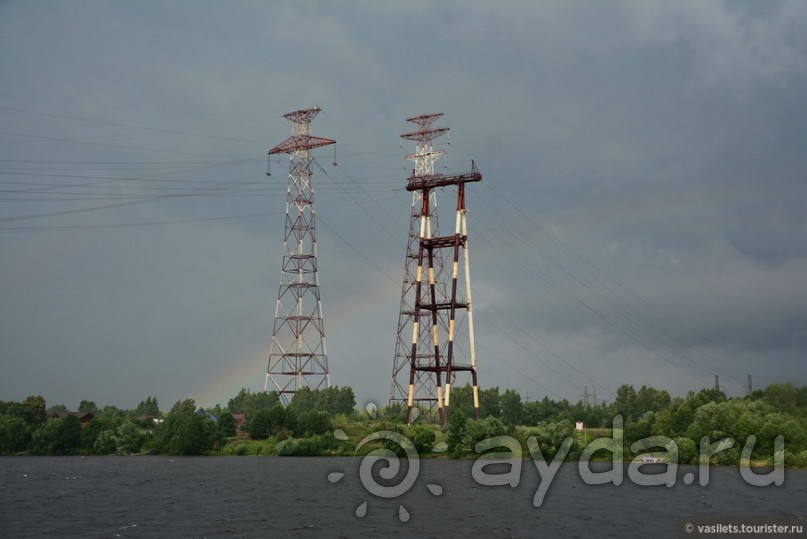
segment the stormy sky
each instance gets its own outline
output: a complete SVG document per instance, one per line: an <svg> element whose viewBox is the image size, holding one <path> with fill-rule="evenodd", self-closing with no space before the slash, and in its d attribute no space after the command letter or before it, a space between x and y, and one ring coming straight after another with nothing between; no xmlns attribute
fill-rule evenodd
<svg viewBox="0 0 807 539"><path fill-rule="evenodd" d="M337 146L316 151L319 270L332 384L353 386L359 404L387 402L389 391L411 198L404 188L413 144L398 136L411 128L406 117L440 111L451 132L434 143L447 152L439 171L463 173L474 159L485 179L469 188L469 233L480 385L517 389L523 396L580 399L586 386L608 401L621 383L653 385L679 395L713 385L717 374L728 395L741 395L749 373L757 387L776 382L807 383L807 39L807 2L721 2L317 1L259 2L5 2L0 9L0 400L19 400L32 393L74 409L82 399L129 408L153 394L165 409L180 398L194 398L203 406L224 403L242 388L263 389L282 253L287 161L273 160L268 178L266 151L291 135L284 113L320 105L313 133L338 140ZM442 191L437 202L450 209L452 192Z"/></svg>

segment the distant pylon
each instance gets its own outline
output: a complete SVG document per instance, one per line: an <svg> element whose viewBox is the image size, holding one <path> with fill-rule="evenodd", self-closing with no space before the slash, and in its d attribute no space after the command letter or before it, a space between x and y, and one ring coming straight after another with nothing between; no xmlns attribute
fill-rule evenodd
<svg viewBox="0 0 807 539"><path fill-rule="evenodd" d="M422 191L413 191L408 237L393 365L389 404L408 402L408 385L412 356L412 327L415 315L418 248L419 243L422 202ZM404 158L414 163L413 175L430 176L434 174L434 162L444 155L444 151L432 149L432 140L448 132L448 128L432 128L431 124L443 114L437 113L408 119L420 128L414 133L402 135L403 138L414 139L417 143L415 153L407 155ZM417 371L414 379L413 402L430 412L437 408L437 374L432 371ZM434 348L433 335L430 326L420 325L417 340L417 356L422 361L434 361ZM435 291L440 302L446 302L446 285L443 269L445 260L439 251L434 255L435 277ZM428 194L431 211L430 216L433 234L439 231L436 190ZM448 315L444 312L438 312L438 326L443 334L448 332ZM440 354L444 354L446 343L440 344Z"/></svg>
<svg viewBox="0 0 807 539"><path fill-rule="evenodd" d="M334 144L336 140L311 136L311 121L320 111L319 107L294 111L283 116L292 123L292 136L268 151L269 155L284 153L289 154L289 171L282 267L264 390L275 389L287 405L296 390L305 387L318 388L329 387L329 374L324 326L318 278L316 229L316 213L314 204L313 159L311 149Z"/></svg>
<svg viewBox="0 0 807 539"><path fill-rule="evenodd" d="M408 180L407 191L420 192L420 218L415 285L410 364L410 377L407 395L408 423L412 421L416 382L425 373L433 373L437 392L431 398L436 399L440 423L445 424L450 403L450 389L457 372L465 371L471 373L474 413L478 417L479 402L471 292L465 189L466 183L481 181L481 176L472 160L472 172L449 176L433 173L433 161L442 154L431 149L431 141L448 128L430 128L431 124L441 113L424 115L408 119L420 127L417 131L401 135L406 139L416 141L422 167L417 167ZM449 236L437 236L432 228L431 216L433 211L431 194L435 188L457 186L455 233ZM455 361L455 341L457 326L457 316L463 309L467 313L470 365ZM451 249L454 258L445 301L439 297L436 273L436 262L441 249ZM421 353L421 322L424 326L430 323L432 335L432 352ZM440 313L448 313L447 343L443 354L440 343ZM464 300L458 296L458 283L461 278L465 283ZM462 278L459 272L461 262L464 270ZM424 287L424 277L428 280Z"/></svg>

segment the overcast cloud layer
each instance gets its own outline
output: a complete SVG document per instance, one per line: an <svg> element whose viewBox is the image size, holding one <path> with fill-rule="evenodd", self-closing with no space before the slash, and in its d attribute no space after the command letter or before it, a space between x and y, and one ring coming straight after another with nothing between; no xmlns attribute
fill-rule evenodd
<svg viewBox="0 0 807 539"><path fill-rule="evenodd" d="M17 400L34 393L72 408L82 399L129 408L153 394L164 407L190 396L205 406L224 402L241 388L263 389L282 250L287 163L275 161L266 177L266 151L290 135L286 112L320 105L313 134L337 139L336 162L331 148L316 152L319 265L332 384L353 386L360 402L387 402L411 198L404 189L412 145L397 136L411 128L404 118L440 110L451 133L435 144L448 152L438 166L461 173L475 160L485 180L469 188L469 225L481 384L578 401L587 385L608 401L621 383L649 384L679 395L721 382L729 395L740 395L749 373L757 386L784 381L807 384L807 33L807 2L501 2L425 0L401 2L0 2L0 400ZM449 192L439 194L444 208L452 207Z"/></svg>

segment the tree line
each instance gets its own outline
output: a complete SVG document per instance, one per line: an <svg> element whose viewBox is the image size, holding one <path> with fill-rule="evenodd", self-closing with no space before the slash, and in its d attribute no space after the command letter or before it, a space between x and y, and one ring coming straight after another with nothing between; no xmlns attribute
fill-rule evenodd
<svg viewBox="0 0 807 539"><path fill-rule="evenodd" d="M161 411L156 397L149 396L132 409L126 410L110 405L100 408L91 401L82 401L77 413L68 413L66 406L59 404L48 407L43 396L30 396L19 402L0 402L0 454L71 455L142 454L201 455L219 449L237 434L236 413L248 418L242 430L255 439L265 439L270 435L303 436L321 433L330 428L332 416L353 414L356 401L351 387L333 387L321 390L302 389L296 392L288 406L281 405L279 396L273 392L251 392L244 388L223 407L219 405L205 409L197 406L193 399L179 400L166 412ZM82 423L82 414L90 414L91 419Z"/></svg>
<svg viewBox="0 0 807 539"><path fill-rule="evenodd" d="M155 397L149 396L129 411L110 406L99 408L91 401L82 401L78 411L93 413L92 420L83 425L77 415L56 414L68 411L61 404L47 408L42 396L29 396L21 402L0 402L0 454L132 454L143 453L185 455L215 453L248 454L250 440L260 444L272 454L350 454L356 448L335 440L332 433L337 428L361 434L375 430L392 430L406 435L420 451L430 452L436 440L446 442L450 454L461 456L473 450L476 442L505 433L521 440L534 435L548 453L558 448L566 437L573 435L576 422L583 422L586 428L608 432L616 416L623 417L625 445L657 434L674 439L681 453L680 462L695 462L697 443L706 435L713 441L729 437L738 441L734 448L720 454L721 462L737 464L743 441L753 434L758 439L753 456L760 461L770 460L776 435L785 436L787 464L807 467L807 388L784 384L772 384L743 398L728 398L720 390L708 389L674 398L666 391L643 385L638 391L630 384L619 387L613 401L594 404L545 398L526 402L516 390L482 389L479 393L479 421L474 420L472 389L468 386L452 388L451 413L446 427L439 427L434 416L425 409L414 426L406 426L407 407L399 405L381 407L375 419L356 409L355 395L350 387L335 387L319 390L304 388L297 391L286 407L276 393L242 390L224 406L200 409L191 398L177 402L166 412L162 412ZM247 421L237 429L234 413L244 417Z"/></svg>
<svg viewBox="0 0 807 539"><path fill-rule="evenodd" d="M665 436L675 441L680 451L679 463L697 463L698 443L707 436L712 442L730 437L736 442L731 449L721 452L715 460L719 463L737 465L744 442L752 435L757 437L752 457L759 461L771 461L776 436L784 436L786 446L786 463L794 466L807 467L807 388L786 384L772 384L745 397L729 399L721 390L709 389L689 393L684 397L672 398L667 391L645 386L638 389L626 384L619 387L613 401L591 405L547 398L526 403L513 389L500 393L496 387L479 392L479 422L474 422L471 387L452 388L452 411L445 432L449 450L458 455L471 450L478 441L505 433L522 441L525 448L527 436L535 436L546 451L554 454L566 438L574 434L577 421L601 436L611 427L616 416L623 417L625 454L630 454L630 443L653 436ZM575 458L582 449L577 443L568 457Z"/></svg>

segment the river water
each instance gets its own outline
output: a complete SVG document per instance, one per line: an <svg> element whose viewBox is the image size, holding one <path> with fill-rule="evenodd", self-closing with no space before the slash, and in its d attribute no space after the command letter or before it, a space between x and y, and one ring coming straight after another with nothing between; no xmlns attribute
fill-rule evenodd
<svg viewBox="0 0 807 539"><path fill-rule="evenodd" d="M576 463L563 463L539 508L532 506L540 475L531 461L524 461L517 486L482 486L472 476L472 462L443 459L422 460L415 482L400 497L382 498L369 493L360 476L361 458L221 457L109 457L0 457L0 537L19 538L64 537L90 538L189 537L442 537L610 537L639 536L678 537L679 516L704 514L736 516L798 515L803 518L807 512L807 470L787 470L782 486L755 487L745 483L736 468L712 467L708 485L686 484L679 478L699 472L696 466L679 466L675 486L639 486L630 481L626 471L623 484L586 485L581 478ZM664 464L647 464L643 468L665 470ZM399 479L379 479L377 483L392 485ZM506 471L488 467L490 475Z"/></svg>

